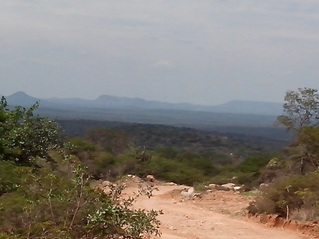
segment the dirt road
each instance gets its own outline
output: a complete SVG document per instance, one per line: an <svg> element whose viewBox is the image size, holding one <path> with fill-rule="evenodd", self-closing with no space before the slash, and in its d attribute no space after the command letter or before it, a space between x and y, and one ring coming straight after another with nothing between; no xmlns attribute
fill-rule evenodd
<svg viewBox="0 0 319 239"><path fill-rule="evenodd" d="M259 223L251 221L240 214L242 209L248 201L238 200L239 196L235 195L231 192L215 195L219 192L213 192L205 198L196 200L188 199L184 200L177 191L183 186L173 186L164 185L157 186L158 190L153 192L154 196L149 199L143 196L138 199L136 206L142 208L148 209L163 210L164 214L159 217L161 223L162 239L254 239L299 239L312 238L299 232L276 228L271 228Z"/></svg>

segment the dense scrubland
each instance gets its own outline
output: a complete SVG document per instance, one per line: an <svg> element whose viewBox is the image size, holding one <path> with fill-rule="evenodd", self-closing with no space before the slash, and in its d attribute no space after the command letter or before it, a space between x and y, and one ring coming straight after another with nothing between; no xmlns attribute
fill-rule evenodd
<svg viewBox="0 0 319 239"><path fill-rule="evenodd" d="M259 184L265 185L248 209L252 213L275 213L284 217L305 220L318 220L319 189L317 184L319 177L318 171L319 157L319 97L316 90L304 88L297 91L288 91L285 97L284 114L278 117L278 123L289 130L292 137L291 142L271 140L254 136L170 126L145 124L89 121L63 121L55 122L48 118L35 115L38 103L29 108L18 107L10 109L4 97L0 105L0 229L0 238L116 238L120 236L124 238L139 238L142 232L159 234L157 216L160 212L131 209L135 198L124 200L120 197L122 186L114 184L111 188L109 195L104 196L92 186L96 180L116 181L125 175L132 174L142 177L152 173L157 179L198 187L210 183L220 184L230 182L244 186L245 191L259 189ZM148 188L140 193L149 193Z"/></svg>

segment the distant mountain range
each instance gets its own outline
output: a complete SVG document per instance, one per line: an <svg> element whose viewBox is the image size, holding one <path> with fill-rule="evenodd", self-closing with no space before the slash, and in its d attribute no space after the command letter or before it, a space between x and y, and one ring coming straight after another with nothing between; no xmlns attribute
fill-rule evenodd
<svg viewBox="0 0 319 239"><path fill-rule="evenodd" d="M89 100L78 98L59 98L41 99L30 96L23 92L18 92L6 97L9 106L19 106L29 107L37 101L41 104L38 113L59 120L86 120L109 121L150 124L157 124L206 129L216 129L216 127L228 127L222 129L227 131L231 127L247 127L252 129L244 132L252 131L254 127L273 127L277 116L282 113L282 105L279 103L273 103L249 101L231 101L225 104L208 106L189 104L188 103L178 104L147 100L139 98L132 98L103 95L94 100ZM241 132L236 128L232 128L231 132Z"/></svg>
<svg viewBox="0 0 319 239"><path fill-rule="evenodd" d="M67 121L77 129L80 124L88 124L93 127L101 127L102 122L109 124L116 123L150 124L165 125L193 128L218 132L254 136L272 140L282 140L286 141L289 137L283 128L278 127L274 124L278 115L282 114L282 104L278 103L273 103L249 101L231 101L225 104L208 106L198 105L185 103L181 104L168 103L156 101L150 101L139 98L132 98L103 95L94 100L89 100L78 98L59 98L41 99L30 96L23 92L18 92L6 97L9 107L20 105L28 108L38 100L41 106L37 111L38 114L52 118L60 122Z"/></svg>
<svg viewBox="0 0 319 239"><path fill-rule="evenodd" d="M175 110L182 111L205 112L221 113L240 114L267 115L277 116L282 113L282 104L278 103L249 101L231 101L225 104L208 106L185 103L169 103L157 101L151 101L140 98L116 97L118 96L103 95L94 100L89 100L78 98L57 98L41 99L30 96L25 93L20 91L6 97L9 105L13 106L18 105L25 106L29 106L39 100L41 108L58 109L62 110L65 109L85 108L94 109L100 109L135 110Z"/></svg>

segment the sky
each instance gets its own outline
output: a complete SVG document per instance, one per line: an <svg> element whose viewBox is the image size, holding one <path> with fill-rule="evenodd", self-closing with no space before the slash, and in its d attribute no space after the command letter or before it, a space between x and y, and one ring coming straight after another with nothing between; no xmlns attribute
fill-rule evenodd
<svg viewBox="0 0 319 239"><path fill-rule="evenodd" d="M21 91L38 98L58 97L63 98L78 97L86 99L94 99L102 95L109 95L133 97L176 103L186 102L195 104L212 105L223 103L233 100L247 100L277 102L282 102L286 91L306 87L319 89L319 0L196 0L38 0L0 0L0 94L7 96L17 91Z"/></svg>

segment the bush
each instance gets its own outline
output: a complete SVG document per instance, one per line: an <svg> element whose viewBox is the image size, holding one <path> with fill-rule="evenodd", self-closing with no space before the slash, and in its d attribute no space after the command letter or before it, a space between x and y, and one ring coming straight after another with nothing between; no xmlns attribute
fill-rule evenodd
<svg viewBox="0 0 319 239"><path fill-rule="evenodd" d="M15 191L7 192L0 197L0 227L3 236L11 236L14 238L49 238L115 238L122 236L133 238L139 238L140 233L147 233L160 234L158 228L159 222L156 218L159 212L155 211L136 210L131 207L134 202L134 198L130 198L126 200L120 198L121 188L112 188L109 195L103 195L98 191L90 187L90 179L81 166L76 163L71 163L65 160L56 171L46 167L39 169L34 169L30 167L16 167L11 172L14 177L20 178L19 186Z"/></svg>
<svg viewBox="0 0 319 239"><path fill-rule="evenodd" d="M172 181L179 184L193 185L193 183L207 181L210 177L205 176L204 172L199 169L190 166L187 162L179 161L172 159L163 158L159 156L154 155L151 160L140 165L137 174L141 176L146 176L144 175L150 174L154 175L158 179L168 181Z"/></svg>
<svg viewBox="0 0 319 239"><path fill-rule="evenodd" d="M319 207L319 183L318 185L319 177L319 173L311 173L304 176L292 176L274 183L267 187L263 189L260 195L249 207L249 211L253 213L268 213L270 214L275 213L285 217L290 216L290 212L296 212L302 210L309 210L318 211ZM310 218L313 220L318 219L318 215L313 215L317 218Z"/></svg>
<svg viewBox="0 0 319 239"><path fill-rule="evenodd" d="M39 107L38 103L35 104L28 109L19 106L14 109L10 110L4 97L1 98L0 105L0 160L13 161L22 165L33 165L35 157L41 157L49 160L51 159L47 153L50 150L59 148L61 146L60 133L60 127L53 121L47 118L34 115L35 110Z"/></svg>

